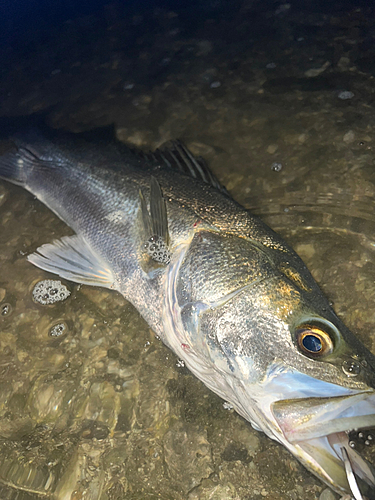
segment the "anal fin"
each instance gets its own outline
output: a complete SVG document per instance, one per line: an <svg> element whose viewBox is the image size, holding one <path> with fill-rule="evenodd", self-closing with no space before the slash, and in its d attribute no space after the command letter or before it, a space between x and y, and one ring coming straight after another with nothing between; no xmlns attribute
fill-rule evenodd
<svg viewBox="0 0 375 500"><path fill-rule="evenodd" d="M31 254L26 258L34 265L46 271L56 274L65 279L75 282L83 284L108 288L112 287L114 280L112 272L108 265L91 249L83 237L75 235L61 238L60 240L56 240L52 243L43 245L37 249L35 253Z"/></svg>

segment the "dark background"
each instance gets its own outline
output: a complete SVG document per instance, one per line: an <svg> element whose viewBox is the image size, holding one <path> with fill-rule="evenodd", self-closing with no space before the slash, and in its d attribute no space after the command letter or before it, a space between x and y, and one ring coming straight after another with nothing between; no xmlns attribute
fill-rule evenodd
<svg viewBox="0 0 375 500"><path fill-rule="evenodd" d="M87 16L93 16L104 23L112 22L111 15L115 18L126 18L158 8L172 10L179 13L181 19L185 20L187 29L195 29L205 18L214 16L234 16L238 11L246 12L254 16L254 26L257 22L256 15L289 3L294 11L338 14L344 11L351 11L357 7L374 7L374 2L370 0L292 0L288 2L269 0L160 0L155 1L145 0L131 0L119 1L95 0L91 1L61 0L1 0L0 5L0 39L4 46L11 46L15 48L45 36L47 31L71 20Z"/></svg>

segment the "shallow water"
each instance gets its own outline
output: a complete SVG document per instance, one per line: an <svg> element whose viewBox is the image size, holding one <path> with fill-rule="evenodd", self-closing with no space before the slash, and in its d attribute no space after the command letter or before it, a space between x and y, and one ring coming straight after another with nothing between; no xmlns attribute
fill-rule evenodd
<svg viewBox="0 0 375 500"><path fill-rule="evenodd" d="M257 13L259 31L253 29L251 6L242 5L242 11L221 18L220 6L209 6L203 24L189 25L182 13L161 10L144 12L130 22L117 11L113 15L107 10L105 22L95 17L73 22L53 31L47 45L37 40L32 53L6 51L0 84L4 97L0 106L1 117L43 111L49 123L56 127L77 131L113 123L119 139L144 149L156 147L170 138L181 138L195 154L203 156L235 199L258 215L289 242L302 257L339 315L371 351L375 353L375 189L373 71L364 44L373 39L374 22L368 11L351 9L330 15L292 10L280 15L271 4ZM40 245L72 232L37 200L19 188L0 181L0 387L0 498L23 500L36 498L108 500L131 499L195 500L199 499L284 500L336 498L283 448L256 431L199 382L154 335L133 307L117 293L64 282L72 294L63 302L45 306L32 301L34 283L52 277L28 263L25 257ZM68 327L60 338L48 335L53 326L62 322ZM359 445L375 464L375 447ZM262 34L261 24L273 27L272 36ZM352 91L352 98L344 100L339 97L341 90ZM322 70L313 77L308 70Z"/></svg>

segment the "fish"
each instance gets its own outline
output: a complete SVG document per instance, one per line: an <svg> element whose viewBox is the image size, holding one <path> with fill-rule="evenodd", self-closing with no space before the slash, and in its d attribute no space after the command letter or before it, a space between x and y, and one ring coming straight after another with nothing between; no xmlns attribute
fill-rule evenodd
<svg viewBox="0 0 375 500"><path fill-rule="evenodd" d="M375 428L375 357L340 320L301 259L280 236L233 199L201 158L197 158L178 140L151 153L136 151L115 140L103 143L56 131L41 132L32 128L11 136L11 147L0 156L0 178L23 187L49 208L74 231L74 235L43 244L27 257L28 261L45 271L76 283L107 288L123 295L140 313L155 333L206 386L226 401L257 430L283 445L309 470L333 490L346 497L375 499L375 468L349 445L349 430Z"/></svg>

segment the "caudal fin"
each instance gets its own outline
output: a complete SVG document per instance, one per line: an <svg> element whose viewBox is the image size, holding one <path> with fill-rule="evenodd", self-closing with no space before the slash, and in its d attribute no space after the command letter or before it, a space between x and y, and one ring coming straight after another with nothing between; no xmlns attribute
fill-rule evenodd
<svg viewBox="0 0 375 500"><path fill-rule="evenodd" d="M31 130L27 130L20 134L16 134L11 140L1 143L0 152L0 178L18 185L24 186L28 176L32 170L37 169L45 168L46 166L51 167L51 160L47 153L50 145L37 131Z"/></svg>
<svg viewBox="0 0 375 500"><path fill-rule="evenodd" d="M26 180L26 175L25 166L27 169L27 165L25 165L25 160L18 150L10 150L0 156L0 178L11 182L20 185L24 185Z"/></svg>

